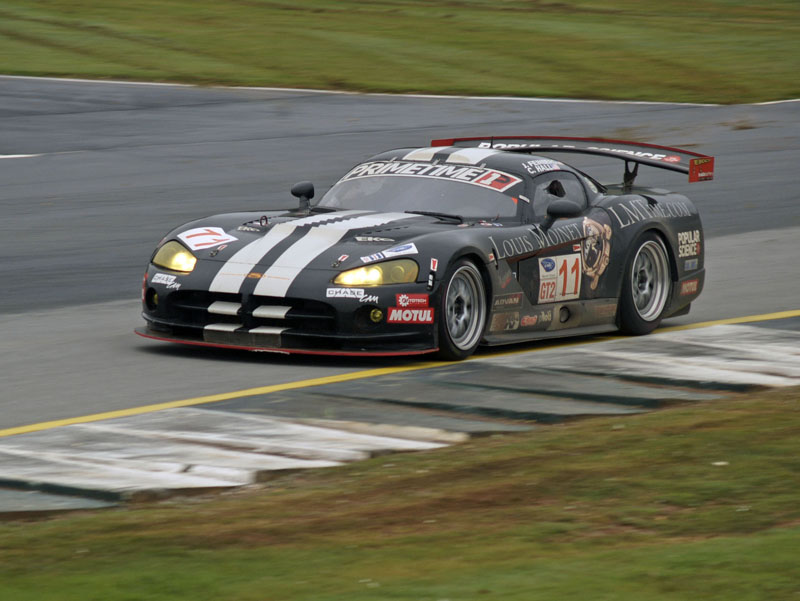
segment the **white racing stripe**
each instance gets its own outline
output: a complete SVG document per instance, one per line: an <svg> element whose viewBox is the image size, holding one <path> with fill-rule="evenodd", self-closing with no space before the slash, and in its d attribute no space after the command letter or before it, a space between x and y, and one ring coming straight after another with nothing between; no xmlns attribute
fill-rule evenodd
<svg viewBox="0 0 800 601"><path fill-rule="evenodd" d="M298 226L318 224L348 216L365 213L367 211L349 210L303 218L273 226L265 236L245 246L232 256L221 268L211 283L209 290L213 292L230 293L238 293L246 277L262 258L278 244L290 236Z"/></svg>
<svg viewBox="0 0 800 601"><path fill-rule="evenodd" d="M323 252L331 248L351 230L377 226L394 221L416 217L416 215L400 213L384 213L353 218L314 228L305 236L286 250L264 274L258 283L254 291L256 295L284 297L289 287L300 273L312 261Z"/></svg>
<svg viewBox="0 0 800 601"><path fill-rule="evenodd" d="M430 161L436 153L439 153L454 149L454 147L429 147L427 148L422 148L413 150L403 157L403 160L416 161Z"/></svg>
<svg viewBox="0 0 800 601"><path fill-rule="evenodd" d="M470 164L474 165L479 163L489 156L500 152L499 149L467 148L459 148L457 151L452 153L446 158L445 162L449 163L464 164Z"/></svg>

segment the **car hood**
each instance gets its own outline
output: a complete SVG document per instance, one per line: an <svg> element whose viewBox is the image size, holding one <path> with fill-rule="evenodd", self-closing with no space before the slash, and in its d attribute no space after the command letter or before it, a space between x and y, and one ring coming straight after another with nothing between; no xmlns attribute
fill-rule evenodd
<svg viewBox="0 0 800 601"><path fill-rule="evenodd" d="M216 263L211 289L218 292L240 291L246 278L259 279L257 294L284 296L291 285L305 273L315 271L338 272L354 267L396 257L407 257L421 262L429 260L429 255L420 243L422 239L456 228L458 223L448 223L432 217L405 213L383 213L351 210L297 217L285 214L248 215L249 219L242 219L244 214L221 215L188 224L172 235L190 248L200 261Z"/></svg>

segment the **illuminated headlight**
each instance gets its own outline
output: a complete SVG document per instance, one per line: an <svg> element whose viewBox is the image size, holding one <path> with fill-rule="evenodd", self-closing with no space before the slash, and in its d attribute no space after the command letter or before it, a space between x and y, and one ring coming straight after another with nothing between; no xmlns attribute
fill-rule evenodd
<svg viewBox="0 0 800 601"><path fill-rule="evenodd" d="M415 282L419 271L418 265L411 259L399 259L361 267L342 272L334 280L334 284L345 286L359 286L364 287L390 284L407 283Z"/></svg>
<svg viewBox="0 0 800 601"><path fill-rule="evenodd" d="M197 260L192 253L179 243L175 241L169 241L158 250L152 260L152 263L157 266L174 271L189 273L194 269Z"/></svg>

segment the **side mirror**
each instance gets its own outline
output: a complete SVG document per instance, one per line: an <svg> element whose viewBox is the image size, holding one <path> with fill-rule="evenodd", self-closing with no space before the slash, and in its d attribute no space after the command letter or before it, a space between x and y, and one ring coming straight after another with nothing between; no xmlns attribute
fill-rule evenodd
<svg viewBox="0 0 800 601"><path fill-rule="evenodd" d="M547 216L541 227L545 230L550 228L556 219L576 217L580 216L583 210L581 206L571 200L565 199L559 199L551 202L547 208Z"/></svg>
<svg viewBox="0 0 800 601"><path fill-rule="evenodd" d="M314 196L314 186L312 182L308 181L303 181L295 184L291 189L291 194L299 199L300 203L299 207L301 211L308 211L310 208L310 201Z"/></svg>

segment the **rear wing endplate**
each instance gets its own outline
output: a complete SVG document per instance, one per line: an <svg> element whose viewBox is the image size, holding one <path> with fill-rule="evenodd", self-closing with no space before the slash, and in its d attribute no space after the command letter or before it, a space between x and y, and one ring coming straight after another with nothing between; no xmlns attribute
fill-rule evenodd
<svg viewBox="0 0 800 601"><path fill-rule="evenodd" d="M610 139L546 136L507 136L505 137L478 137L439 139L431 141L432 146L474 147L519 152L567 152L598 155L617 158L626 161L624 186L630 187L638 169L638 163L687 174L689 183L712 180L714 171L714 157L682 149L637 142L614 140ZM629 168L629 163L634 163L633 168Z"/></svg>

